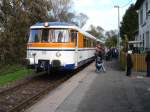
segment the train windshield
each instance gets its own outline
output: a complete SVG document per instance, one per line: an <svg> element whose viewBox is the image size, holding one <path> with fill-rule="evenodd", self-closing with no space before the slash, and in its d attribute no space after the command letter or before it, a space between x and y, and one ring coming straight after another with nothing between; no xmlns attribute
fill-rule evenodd
<svg viewBox="0 0 150 112"><path fill-rule="evenodd" d="M33 43L40 42L44 42L42 43L46 42L49 43L47 42L62 43L70 42L69 34L69 30L65 29L31 29L30 33L29 42L32 42L30 43L35 42Z"/></svg>

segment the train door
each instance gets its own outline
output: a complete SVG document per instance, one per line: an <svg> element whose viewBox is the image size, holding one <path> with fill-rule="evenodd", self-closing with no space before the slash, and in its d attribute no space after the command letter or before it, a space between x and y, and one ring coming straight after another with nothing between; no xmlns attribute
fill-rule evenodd
<svg viewBox="0 0 150 112"><path fill-rule="evenodd" d="M75 44L75 48L74 57L75 68L77 68L78 64L78 32L74 30L71 30L71 41Z"/></svg>
<svg viewBox="0 0 150 112"><path fill-rule="evenodd" d="M79 66L78 65L78 50L79 46L78 45L79 41L78 43L78 32L76 32L75 39L76 40L75 43L75 67Z"/></svg>
<svg viewBox="0 0 150 112"><path fill-rule="evenodd" d="M76 39L75 44L75 67L79 66L78 65L78 32L75 32L75 41Z"/></svg>

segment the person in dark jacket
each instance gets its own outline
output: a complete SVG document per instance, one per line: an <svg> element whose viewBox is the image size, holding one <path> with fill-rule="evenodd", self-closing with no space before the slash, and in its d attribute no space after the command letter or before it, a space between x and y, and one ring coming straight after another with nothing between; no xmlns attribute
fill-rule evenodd
<svg viewBox="0 0 150 112"><path fill-rule="evenodd" d="M132 76L131 75L133 64L131 56L132 52L132 51L128 51L127 58L127 71L126 75L128 76Z"/></svg>
<svg viewBox="0 0 150 112"><path fill-rule="evenodd" d="M147 64L147 77L150 77L150 51L147 51L147 54L145 60Z"/></svg>
<svg viewBox="0 0 150 112"><path fill-rule="evenodd" d="M106 70L104 67L103 62L103 58L102 53L103 52L99 51L96 57L96 72L100 72L101 68L103 71L104 73Z"/></svg>

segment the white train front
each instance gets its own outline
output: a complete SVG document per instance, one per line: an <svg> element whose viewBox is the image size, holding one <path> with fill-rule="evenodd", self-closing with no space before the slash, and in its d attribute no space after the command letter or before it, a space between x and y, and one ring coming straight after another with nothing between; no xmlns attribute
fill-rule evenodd
<svg viewBox="0 0 150 112"><path fill-rule="evenodd" d="M44 23L38 23L30 27L30 35L29 40L27 46L27 55L26 59L28 60L28 66L34 68L38 71L49 71L54 69L67 70L73 70L81 66L94 58L95 51L96 39L95 37L83 31L74 25L62 22L48 22Z"/></svg>

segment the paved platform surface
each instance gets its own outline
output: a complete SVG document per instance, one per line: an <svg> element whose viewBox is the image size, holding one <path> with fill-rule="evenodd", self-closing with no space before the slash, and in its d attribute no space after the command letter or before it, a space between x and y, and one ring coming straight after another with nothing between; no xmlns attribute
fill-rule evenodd
<svg viewBox="0 0 150 112"><path fill-rule="evenodd" d="M118 69L117 65L118 64L114 61L110 62L106 62L105 66L107 71L106 73L100 72L102 73L95 73L95 68L93 63L65 83L63 84L48 95L43 99L36 104L30 108L25 112L150 112L150 79L145 77L141 77L142 75L146 73L141 73L133 72L133 77L129 77L125 76L125 72Z"/></svg>

